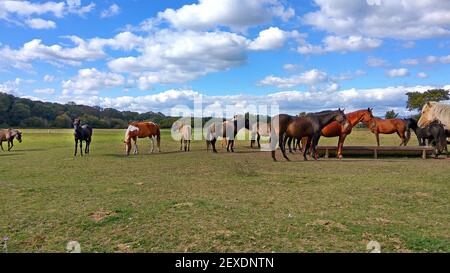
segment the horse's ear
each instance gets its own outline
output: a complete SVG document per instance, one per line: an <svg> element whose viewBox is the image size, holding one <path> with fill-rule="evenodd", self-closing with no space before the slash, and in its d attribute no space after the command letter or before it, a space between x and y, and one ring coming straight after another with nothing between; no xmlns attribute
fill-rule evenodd
<svg viewBox="0 0 450 273"><path fill-rule="evenodd" d="M430 101L428 101L427 104L428 107L431 107L432 106Z"/></svg>

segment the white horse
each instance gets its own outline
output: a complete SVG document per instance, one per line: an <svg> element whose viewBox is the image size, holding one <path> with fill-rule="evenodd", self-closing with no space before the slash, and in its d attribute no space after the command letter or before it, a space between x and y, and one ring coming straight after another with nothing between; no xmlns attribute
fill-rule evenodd
<svg viewBox="0 0 450 273"><path fill-rule="evenodd" d="M425 127L431 123L435 121L439 121L441 123L448 129L450 128L450 105L448 104L439 103L435 102L428 102L423 108L422 110L421 117L418 122L418 126L422 128Z"/></svg>
<svg viewBox="0 0 450 273"><path fill-rule="evenodd" d="M180 144L180 150L181 152L184 148L184 151L190 151L190 145L192 133L192 129L191 125L186 124L182 123L176 123L178 124L174 124L174 130L179 131L177 132L181 135Z"/></svg>
<svg viewBox="0 0 450 273"><path fill-rule="evenodd" d="M271 135L271 123L263 122L256 122L251 125L251 147L252 149L256 141L259 149L261 146L260 142L261 136L268 137L272 136Z"/></svg>

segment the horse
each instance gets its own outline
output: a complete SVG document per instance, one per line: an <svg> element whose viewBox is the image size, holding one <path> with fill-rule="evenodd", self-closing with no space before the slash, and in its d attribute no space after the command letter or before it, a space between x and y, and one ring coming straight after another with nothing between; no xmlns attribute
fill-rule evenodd
<svg viewBox="0 0 450 273"><path fill-rule="evenodd" d="M218 153L217 152L215 145L218 137L222 137L227 139L227 152L234 152L234 140L239 131L244 128L250 130L249 120L246 116L235 115L233 119L221 122L215 122L211 124L211 125L207 127L206 138L207 152L211 145L214 153Z"/></svg>
<svg viewBox="0 0 450 273"><path fill-rule="evenodd" d="M338 144L337 153L337 157L342 160L343 156L342 151L343 151L343 147L346 137L351 134L354 127L361 122L369 122L372 117L373 119L372 108L365 109L360 110L346 114L346 116L350 124L347 128L335 121L326 126L322 129L321 136L328 138L339 137ZM296 138L297 144L294 139L294 151L297 147L301 150L299 139ZM306 143L306 139L304 137L302 140L302 147L305 147ZM291 150L290 143L288 144Z"/></svg>
<svg viewBox="0 0 450 273"><path fill-rule="evenodd" d="M400 146L406 146L410 139L410 134L411 136L410 130L408 130L406 121L402 119L382 119L373 117L368 121L362 121L367 125L371 132L375 134L378 147L380 144L379 134L392 134L397 133L401 140Z"/></svg>
<svg viewBox="0 0 450 273"><path fill-rule="evenodd" d="M312 147L312 153L316 161L318 159L316 149L321 136L321 132L324 127L335 121L341 124L346 128L350 125L343 110L340 109L336 111L325 111L317 113L312 113L301 117L282 114L275 116L272 121L271 141L272 155L272 160L277 161L275 156L276 140L278 140L280 148L285 159L290 161L286 154L285 145L286 141L289 137L296 138L300 138L307 137L307 143L303 150L303 154L304 160L307 160L306 154L310 147Z"/></svg>
<svg viewBox="0 0 450 273"><path fill-rule="evenodd" d="M435 154L438 154L445 150L447 152L447 138L446 131L441 123L437 122L433 122L428 125L424 128L420 128L416 120L411 118L406 120L408 128L413 130L417 137L420 146L426 146L426 141L428 141L428 145L432 145L436 147L436 151Z"/></svg>
<svg viewBox="0 0 450 273"><path fill-rule="evenodd" d="M80 148L80 152L81 156L83 156L83 152L82 143L84 140L86 143L85 150L85 154L89 154L90 152L90 145L92 138L93 130L89 125L85 125L81 126L81 120L79 119L74 119L73 125L74 129L75 149L74 157L75 156L77 156L77 151L78 143L79 141Z"/></svg>
<svg viewBox="0 0 450 273"><path fill-rule="evenodd" d="M257 121L249 127L251 127L251 147L252 149L256 141L258 148L262 148L260 142L261 136L270 137L271 131L271 123Z"/></svg>
<svg viewBox="0 0 450 273"><path fill-rule="evenodd" d="M186 124L182 123L179 123L174 125L174 129L181 135L180 144L180 151L182 151L183 149L183 145L184 143L184 151L190 151L190 145L192 132L192 128L191 125Z"/></svg>
<svg viewBox="0 0 450 273"><path fill-rule="evenodd" d="M20 144L22 141L22 132L18 130L14 129L7 129L3 130L0 130L0 146L3 152L4 150L4 149L2 145L3 141L7 141L8 147L8 152L9 150L10 152L14 145L14 138L18 140Z"/></svg>
<svg viewBox="0 0 450 273"><path fill-rule="evenodd" d="M138 153L137 138L149 138L152 144L151 153L153 153L155 149L155 144L154 146L155 137L157 142L158 152L161 152L160 146L160 142L161 136L160 127L156 124L152 122L130 122L125 134L124 142L126 147L126 155L129 156L131 149L131 142L133 139L134 145L134 154L137 155Z"/></svg>
<svg viewBox="0 0 450 273"><path fill-rule="evenodd" d="M422 128L435 121L438 121L442 123L447 129L450 128L450 105L434 102L429 102L424 105L424 106L421 113L421 116L418 122L418 126Z"/></svg>

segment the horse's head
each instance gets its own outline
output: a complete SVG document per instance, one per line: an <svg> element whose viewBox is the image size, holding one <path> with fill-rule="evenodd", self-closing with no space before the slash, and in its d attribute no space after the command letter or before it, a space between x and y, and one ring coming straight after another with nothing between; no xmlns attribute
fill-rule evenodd
<svg viewBox="0 0 450 273"><path fill-rule="evenodd" d="M367 124L374 118L373 113L373 108L368 108L368 109L363 111L363 115L361 121L366 124Z"/></svg>
<svg viewBox="0 0 450 273"><path fill-rule="evenodd" d="M345 109L342 109L342 110L339 108L335 117L335 121L336 121L342 125L345 131L350 126L351 126L350 122L349 122L345 113Z"/></svg>
<svg viewBox="0 0 450 273"><path fill-rule="evenodd" d="M126 147L126 154L129 155L131 150L131 142L132 138L135 138L139 131L139 128L131 124L130 124L127 129L126 133L125 134L124 143Z"/></svg>
<svg viewBox="0 0 450 273"><path fill-rule="evenodd" d="M73 122L73 126L76 132L77 131L81 128L81 120L79 118L76 118L76 120L75 118Z"/></svg>
<svg viewBox="0 0 450 273"><path fill-rule="evenodd" d="M433 109L433 108L435 105L435 103L433 102L427 102L424 106L421 113L421 116L418 122L418 126L422 128L426 127L428 125L436 120L437 118Z"/></svg>
<svg viewBox="0 0 450 273"><path fill-rule="evenodd" d="M19 142L20 143L22 143L22 132L18 130L17 129L15 137Z"/></svg>

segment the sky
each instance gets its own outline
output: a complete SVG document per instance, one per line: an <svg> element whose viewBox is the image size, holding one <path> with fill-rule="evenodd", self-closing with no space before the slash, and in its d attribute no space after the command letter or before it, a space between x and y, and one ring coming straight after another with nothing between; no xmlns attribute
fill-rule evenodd
<svg viewBox="0 0 450 273"><path fill-rule="evenodd" d="M280 105L280 111L291 114L329 109L344 108L348 111L373 107L379 116L390 109L407 116L405 92L420 91L435 88L450 88L450 1L432 0L399 1L377 0L151 0L116 0L18 1L0 0L0 92L37 100L65 103L69 102L142 112L157 111L169 114L183 105L192 109L195 99L201 97L204 106L223 109L227 105L244 111L251 105Z"/></svg>

